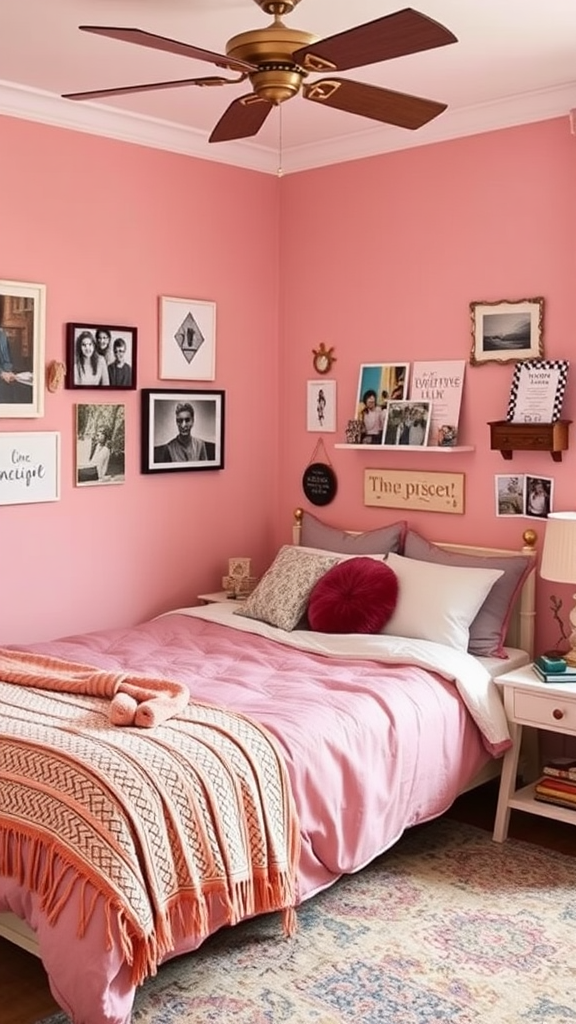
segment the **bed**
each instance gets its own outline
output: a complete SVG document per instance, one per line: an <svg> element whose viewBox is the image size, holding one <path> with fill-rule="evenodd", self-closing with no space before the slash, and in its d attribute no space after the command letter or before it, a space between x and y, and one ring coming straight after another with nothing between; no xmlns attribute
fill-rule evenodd
<svg viewBox="0 0 576 1024"><path fill-rule="evenodd" d="M283 545L248 599L177 609L131 629L110 630L0 651L0 935L42 957L55 998L76 1024L128 1024L135 989L163 959L195 950L209 933L255 913L278 911L279 933L293 931L298 904L383 853L409 828L444 813L459 793L496 773L510 736L493 676L530 660L533 651L535 534L527 530L518 551L430 542L403 521L362 533L336 529L297 509L291 544ZM180 844L166 853L164 831ZM192 795L184 788L200 764ZM194 886L181 883L185 867L194 877ZM230 836L229 818L243 822L247 820Z"/></svg>

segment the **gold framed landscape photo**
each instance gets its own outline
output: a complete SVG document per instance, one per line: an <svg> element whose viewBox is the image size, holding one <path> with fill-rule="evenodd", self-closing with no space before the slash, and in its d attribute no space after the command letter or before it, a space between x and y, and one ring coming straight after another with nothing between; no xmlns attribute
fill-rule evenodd
<svg viewBox="0 0 576 1024"><path fill-rule="evenodd" d="M3 280L0 283L0 417L15 418L29 418L42 417L44 410L45 314L46 298L46 285Z"/></svg>
<svg viewBox="0 0 576 1024"><path fill-rule="evenodd" d="M170 380L211 381L215 380L216 312L216 303L209 301L162 296L160 300L160 330L159 379Z"/></svg>
<svg viewBox="0 0 576 1024"><path fill-rule="evenodd" d="M544 354L543 333L544 301L542 297L512 301L504 300L493 302L470 302L472 341L470 360L471 365L479 365L488 362L510 363L522 360L542 358Z"/></svg>

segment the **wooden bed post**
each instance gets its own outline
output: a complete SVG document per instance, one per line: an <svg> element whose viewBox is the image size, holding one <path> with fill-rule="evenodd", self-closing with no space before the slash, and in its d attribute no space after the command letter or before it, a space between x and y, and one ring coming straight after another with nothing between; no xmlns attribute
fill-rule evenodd
<svg viewBox="0 0 576 1024"><path fill-rule="evenodd" d="M537 533L531 529L527 529L522 536L524 545L521 551L534 559L534 569L525 580L520 599L518 614L518 641L517 646L529 652L531 659L535 655L535 618L536 614L535 603L536 568L536 553Z"/></svg>

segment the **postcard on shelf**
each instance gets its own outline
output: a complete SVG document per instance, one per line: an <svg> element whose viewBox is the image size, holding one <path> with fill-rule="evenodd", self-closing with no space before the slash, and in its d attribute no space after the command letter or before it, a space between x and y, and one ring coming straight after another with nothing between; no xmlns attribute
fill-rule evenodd
<svg viewBox="0 0 576 1024"><path fill-rule="evenodd" d="M432 402L428 446L452 447L458 444L458 426L466 362L462 360L445 360L443 361L417 361L413 363L410 396L411 401L418 400L425 400Z"/></svg>
<svg viewBox="0 0 576 1024"><path fill-rule="evenodd" d="M553 423L560 419L569 366L569 360L526 360L516 364L513 376L507 414L507 421L519 423Z"/></svg>

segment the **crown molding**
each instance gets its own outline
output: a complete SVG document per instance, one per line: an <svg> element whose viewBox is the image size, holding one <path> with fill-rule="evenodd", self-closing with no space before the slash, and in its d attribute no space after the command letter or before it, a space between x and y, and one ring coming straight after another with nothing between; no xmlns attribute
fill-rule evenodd
<svg viewBox="0 0 576 1024"><path fill-rule="evenodd" d="M94 103L86 104L73 103L51 93L0 80L0 114L11 116L53 126L107 137L122 141L255 170L277 174L277 154L255 143L232 142L220 147L210 144L204 134L188 127Z"/></svg>
<svg viewBox="0 0 576 1024"><path fill-rule="evenodd" d="M214 148L198 130L97 104L74 104L51 93L0 80L0 114L96 135L271 174L278 174L277 153L254 142L233 142ZM381 126L324 141L285 150L283 154L283 174L291 173L516 126L563 116L569 117L576 104L576 82L561 87L542 90L461 109L449 110L415 133Z"/></svg>
<svg viewBox="0 0 576 1024"><path fill-rule="evenodd" d="M380 127L301 147L294 147L283 153L283 173L290 173L446 141L564 116L570 121L570 109L576 105L576 82L562 87L538 91L493 102L448 111L416 132L412 132Z"/></svg>

